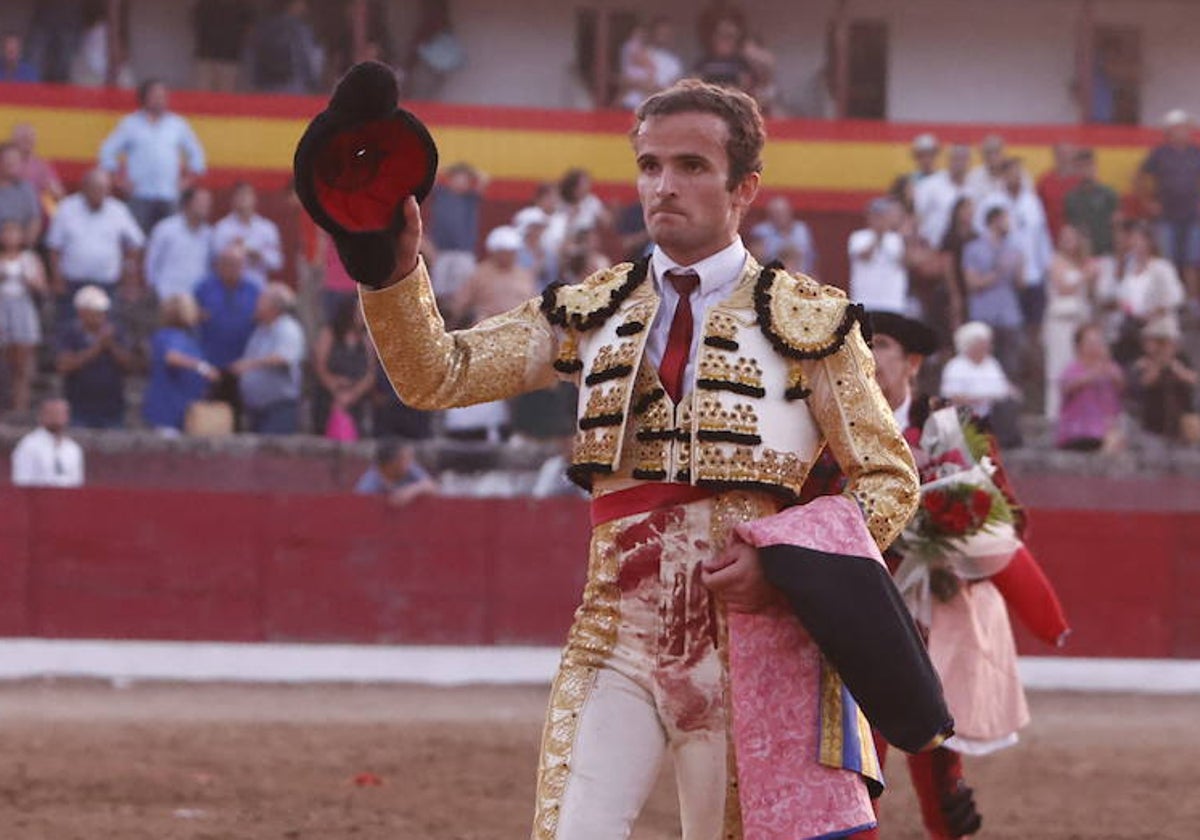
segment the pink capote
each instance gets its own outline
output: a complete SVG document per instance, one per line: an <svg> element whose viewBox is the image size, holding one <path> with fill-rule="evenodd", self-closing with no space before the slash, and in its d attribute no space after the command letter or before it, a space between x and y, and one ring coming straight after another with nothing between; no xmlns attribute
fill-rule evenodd
<svg viewBox="0 0 1200 840"><path fill-rule="evenodd" d="M744 840L799 840L842 835L876 824L864 779L855 771L825 766L818 762L821 732L820 707L822 656L814 643L789 609L780 607L758 614L729 613L729 670L732 690L733 732L737 761ZM738 525L734 535L755 548L778 544L801 545L829 553L869 557L884 563L856 504L845 496L826 496L766 518ZM868 736L866 749L874 751Z"/></svg>

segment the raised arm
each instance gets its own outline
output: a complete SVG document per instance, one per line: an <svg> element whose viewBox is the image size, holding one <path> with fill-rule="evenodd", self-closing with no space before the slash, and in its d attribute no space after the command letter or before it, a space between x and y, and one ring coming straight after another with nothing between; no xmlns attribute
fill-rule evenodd
<svg viewBox="0 0 1200 840"><path fill-rule="evenodd" d="M417 203L411 197L405 207L406 226L397 243L397 269L388 285L375 291L360 286L360 296L366 323L389 380L403 402L418 409L439 409L503 399L552 384L557 379L552 365L557 353L557 333L541 312L536 299L465 330L446 332L423 260L417 255L422 231Z"/></svg>

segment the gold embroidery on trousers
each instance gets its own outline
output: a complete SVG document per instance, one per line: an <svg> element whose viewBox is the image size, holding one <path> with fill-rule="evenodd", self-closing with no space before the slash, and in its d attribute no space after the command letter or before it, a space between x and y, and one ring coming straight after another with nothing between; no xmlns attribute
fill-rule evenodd
<svg viewBox="0 0 1200 840"><path fill-rule="evenodd" d="M595 681L597 670L611 654L616 644L620 622L620 594L617 581L620 554L613 543L614 524L610 523L594 529L590 553L588 578L583 597L584 607L578 611L552 688L543 735L538 775L533 840L554 840L557 834L559 814L570 773L572 757L581 712Z"/></svg>

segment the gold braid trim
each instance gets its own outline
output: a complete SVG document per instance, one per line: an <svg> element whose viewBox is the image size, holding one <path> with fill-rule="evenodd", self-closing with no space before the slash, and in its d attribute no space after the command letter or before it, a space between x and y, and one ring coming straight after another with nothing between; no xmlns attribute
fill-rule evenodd
<svg viewBox="0 0 1200 840"><path fill-rule="evenodd" d="M847 492L856 500L864 514L868 528L882 551L890 545L916 510L918 499L918 483L911 451L901 434L893 415L874 378L874 361L856 324L839 351L808 363L807 379L812 390L807 403L836 460L848 478Z"/></svg>
<svg viewBox="0 0 1200 840"><path fill-rule="evenodd" d="M849 331L856 323L865 322L865 316L861 306L849 302L842 290L821 284L806 275L791 275L774 263L763 269L755 285L754 304L763 333L782 356L794 359L818 359L836 352L842 346Z"/></svg>
<svg viewBox="0 0 1200 840"><path fill-rule="evenodd" d="M590 608L578 611L552 688L543 734L537 781L536 801L532 840L556 840L560 809L570 776L572 758L581 712L594 685L598 668L607 661L616 645L620 622L620 591L617 581L621 554L615 543L616 523L606 523L593 531L588 576L582 601Z"/></svg>

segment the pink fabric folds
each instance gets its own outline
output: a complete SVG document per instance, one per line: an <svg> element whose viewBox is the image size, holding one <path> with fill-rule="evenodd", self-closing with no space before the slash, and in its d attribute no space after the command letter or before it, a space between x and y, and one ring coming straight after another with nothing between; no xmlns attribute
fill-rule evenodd
<svg viewBox="0 0 1200 840"><path fill-rule="evenodd" d="M862 513L855 502L845 495L820 496L807 504L788 508L774 515L738 525L735 532L740 539L757 548L781 544L795 545L835 554L870 557L884 564L878 548L866 527Z"/></svg>
<svg viewBox="0 0 1200 840"><path fill-rule="evenodd" d="M729 613L729 668L732 691L733 730L745 840L798 840L841 835L876 823L865 784L857 772L822 765L818 760L821 749L821 653L795 617L782 607L756 615ZM880 558L856 505L847 498L830 496L737 527L736 536L756 547L782 543L807 545L822 551ZM846 711L859 716L857 708L849 707Z"/></svg>
<svg viewBox="0 0 1200 840"><path fill-rule="evenodd" d="M989 580L965 585L947 602L933 601L928 652L942 680L947 703L955 719L956 739L947 745L968 753L983 754L995 747L1008 745L1017 731L1029 722L1029 713L1017 666L1017 656L1007 609L1000 593Z"/></svg>

